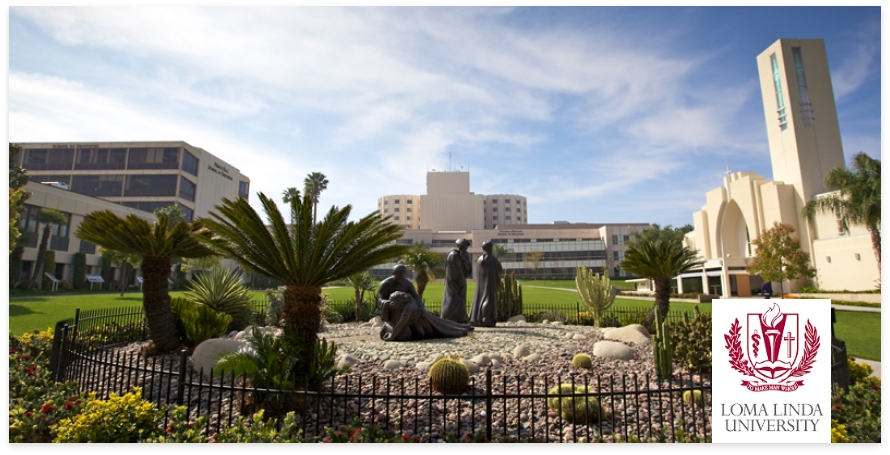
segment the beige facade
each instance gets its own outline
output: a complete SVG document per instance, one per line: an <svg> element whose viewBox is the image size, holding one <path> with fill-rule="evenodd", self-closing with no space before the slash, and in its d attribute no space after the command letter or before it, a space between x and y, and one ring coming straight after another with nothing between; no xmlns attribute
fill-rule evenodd
<svg viewBox="0 0 890 455"><path fill-rule="evenodd" d="M392 222L406 229L420 229L421 199L420 195L388 195L378 199L378 212L383 215L392 215L391 223Z"/></svg>
<svg viewBox="0 0 890 455"><path fill-rule="evenodd" d="M61 226L54 226L49 241L49 249L55 251L56 277L61 280L71 280L73 276L73 255L79 252L85 253L87 270L86 274L99 274L101 259L94 244L75 238L75 233L86 215L95 211L109 210L122 218L132 214L153 223L156 219L152 213L128 207L112 202L76 193L41 183L29 182L24 189L32 194L25 202L26 211L20 224L20 231L28 236L22 258L24 271L22 277L27 276L37 257L37 247L44 225L36 223L37 210L44 208L57 209L68 216L68 222Z"/></svg>
<svg viewBox="0 0 890 455"><path fill-rule="evenodd" d="M35 182L59 182L68 186L72 192L100 198L149 212L157 208L176 204L182 208L189 220L208 215L213 208L223 198L249 197L250 180L235 167L204 150L182 141L162 141L158 142L117 142L25 143L17 163L27 170L31 180Z"/></svg>
<svg viewBox="0 0 890 455"><path fill-rule="evenodd" d="M486 229L492 229L498 226L505 225L516 225L528 223L527 212L527 200L524 196L513 194L496 194L485 196L484 223Z"/></svg>
<svg viewBox="0 0 890 455"><path fill-rule="evenodd" d="M763 280L748 274L746 268L757 253L750 243L776 222L792 225L800 239L802 250L808 253L817 272L815 283L820 288L830 290L872 290L879 275L868 233L861 227L851 226L851 234L845 235L839 232L834 214L819 214L812 224L801 213L807 201L825 194L824 177L832 168L844 165L838 123L823 40L782 40L773 44L757 57L774 180L769 180L752 172L727 172L722 186L706 193L706 205L692 216L695 230L686 235L687 245L697 250L705 264L700 270L683 275L677 284L679 292L700 291L724 296L747 296L758 293ZM785 292L796 292L805 282L784 282L780 288ZM773 283L773 292L780 292L779 283Z"/></svg>

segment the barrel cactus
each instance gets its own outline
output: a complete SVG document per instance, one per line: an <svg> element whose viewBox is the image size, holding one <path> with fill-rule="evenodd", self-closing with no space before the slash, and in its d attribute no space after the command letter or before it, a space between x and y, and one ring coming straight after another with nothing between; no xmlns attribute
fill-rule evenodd
<svg viewBox="0 0 890 455"><path fill-rule="evenodd" d="M433 390L445 394L457 394L463 392L468 387L470 374L466 365L459 359L455 357L443 357L437 361L430 367L429 376Z"/></svg>
<svg viewBox="0 0 890 455"><path fill-rule="evenodd" d="M701 390L688 390L683 392L682 399L685 404L689 405L693 405L693 402L696 407L703 408L704 406L704 399Z"/></svg>
<svg viewBox="0 0 890 455"><path fill-rule="evenodd" d="M589 421L597 421L602 415L602 410L599 401L594 397L578 395L589 393L588 387L583 385L562 384L551 389L547 394L552 396L547 399L548 408L552 411L559 413L562 419L574 423L585 423ZM561 397L558 395L565 395Z"/></svg>
<svg viewBox="0 0 890 455"><path fill-rule="evenodd" d="M576 368L590 369L592 366L592 361L591 357L587 354L580 353L575 355L572 360L572 365Z"/></svg>

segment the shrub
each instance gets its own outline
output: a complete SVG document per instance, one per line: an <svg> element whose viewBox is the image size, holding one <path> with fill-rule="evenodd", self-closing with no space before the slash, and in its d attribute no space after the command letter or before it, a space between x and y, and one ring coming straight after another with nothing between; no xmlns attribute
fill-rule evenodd
<svg viewBox="0 0 890 455"><path fill-rule="evenodd" d="M297 426L294 412L288 412L282 420L280 428L276 428L276 421L271 419L265 421L264 417L265 411L261 410L254 413L249 420L240 415L231 425L212 437L212 442L227 443L286 443L313 442L312 440L307 441L302 438L302 430Z"/></svg>
<svg viewBox="0 0 890 455"><path fill-rule="evenodd" d="M112 260L105 256L101 256L101 267L100 274L103 279L105 283L101 286L110 286L113 279L112 270Z"/></svg>
<svg viewBox="0 0 890 455"><path fill-rule="evenodd" d="M24 246L20 240L16 246L10 254L10 286L17 285L21 279L22 265L22 258L24 251Z"/></svg>
<svg viewBox="0 0 890 455"><path fill-rule="evenodd" d="M846 435L850 442L881 442L881 379L873 377L867 377L852 385L847 393L842 389L836 388L832 396L832 406L831 419L844 426Z"/></svg>
<svg viewBox="0 0 890 455"><path fill-rule="evenodd" d="M586 312L579 312L576 317L575 324L577 325L590 326L594 326L594 320L590 313Z"/></svg>
<svg viewBox="0 0 890 455"><path fill-rule="evenodd" d="M857 363L855 358L851 357L848 360L849 376L851 384L859 383L866 378L870 376L873 372L872 367L865 363Z"/></svg>
<svg viewBox="0 0 890 455"><path fill-rule="evenodd" d="M45 252L44 266L42 273L39 274L42 280L38 280L41 284L40 288L47 290L52 289L52 281L44 274L47 273L54 274L55 270L55 251L49 250Z"/></svg>
<svg viewBox="0 0 890 455"><path fill-rule="evenodd" d="M832 420L831 429L831 443L847 443L851 442L847 437L846 429L844 425L839 424L837 420Z"/></svg>
<svg viewBox="0 0 890 455"><path fill-rule="evenodd" d="M435 362L430 368L428 375L430 379L431 386L434 390L443 394L457 394L463 392L468 387L470 374L466 365L456 357L443 357Z"/></svg>
<svg viewBox="0 0 890 455"><path fill-rule="evenodd" d="M185 294L187 298L197 303L202 304L218 312L225 313L233 317L228 330L242 330L250 324L252 316L250 301L252 294L249 288L242 284L239 276L225 267L213 267L188 285L190 293Z"/></svg>
<svg viewBox="0 0 890 455"><path fill-rule="evenodd" d="M204 305L193 302L183 298L171 299L177 333L187 346L194 347L209 339L218 337L225 334L232 321L232 317L225 313L218 312Z"/></svg>
<svg viewBox="0 0 890 455"><path fill-rule="evenodd" d="M78 252L73 255L73 276L72 283L75 289L84 289L88 287L86 284L86 254Z"/></svg>
<svg viewBox="0 0 890 455"><path fill-rule="evenodd" d="M580 385L562 384L551 389L547 394L552 396L546 400L548 407L551 411L559 413L562 419L574 423L585 423L589 421L597 421L602 415L602 410L598 400L594 397L586 396L589 392L587 385Z"/></svg>
<svg viewBox="0 0 890 455"><path fill-rule="evenodd" d="M60 290L69 291L73 291L74 289L73 283L67 280L60 280L58 284L58 289Z"/></svg>
<svg viewBox="0 0 890 455"><path fill-rule="evenodd" d="M592 360L590 356L586 354L580 353L582 354L577 354L572 358L572 363L575 368L579 368L590 369L592 366Z"/></svg>
<svg viewBox="0 0 890 455"><path fill-rule="evenodd" d="M95 392L91 393L86 405L80 414L62 420L52 428L57 434L54 442L74 442L117 443L136 442L163 434L159 428L165 415L151 403L142 399L142 389L134 386L133 392L120 396L112 392L107 400L95 400Z"/></svg>
<svg viewBox="0 0 890 455"><path fill-rule="evenodd" d="M699 312L697 305L694 316L691 320L687 317L682 321L673 324L672 330L675 342L673 356L674 362L683 368L693 372L699 372L709 370L711 366L712 326L711 314Z"/></svg>
<svg viewBox="0 0 890 455"><path fill-rule="evenodd" d="M207 415L199 417L192 422L189 421L187 410L186 406L177 406L170 414L170 418L167 423L164 433L158 436L150 436L142 439L138 442L157 443L203 443L208 442L208 438L200 431L206 426L208 419Z"/></svg>

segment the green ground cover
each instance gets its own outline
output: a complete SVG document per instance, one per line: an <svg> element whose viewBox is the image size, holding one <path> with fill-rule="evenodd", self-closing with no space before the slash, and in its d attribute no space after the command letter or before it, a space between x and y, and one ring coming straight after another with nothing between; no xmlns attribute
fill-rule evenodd
<svg viewBox="0 0 890 455"><path fill-rule="evenodd" d="M835 336L846 342L848 355L859 358L877 361L881 361L881 313L875 313L844 311L836 311Z"/></svg>

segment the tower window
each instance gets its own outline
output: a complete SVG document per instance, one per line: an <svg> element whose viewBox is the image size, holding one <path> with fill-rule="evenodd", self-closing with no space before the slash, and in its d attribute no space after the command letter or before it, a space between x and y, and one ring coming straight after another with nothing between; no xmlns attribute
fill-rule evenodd
<svg viewBox="0 0 890 455"><path fill-rule="evenodd" d="M773 73L774 89L775 89L777 101L777 111L780 127L783 131L787 129L787 119L781 85L780 73L777 60L776 54L774 53L770 56Z"/></svg>
<svg viewBox="0 0 890 455"><path fill-rule="evenodd" d="M808 95L807 83L802 60L801 48L794 47L792 51L798 88L799 92L800 100L801 117L805 126L812 126L813 116L813 110Z"/></svg>

